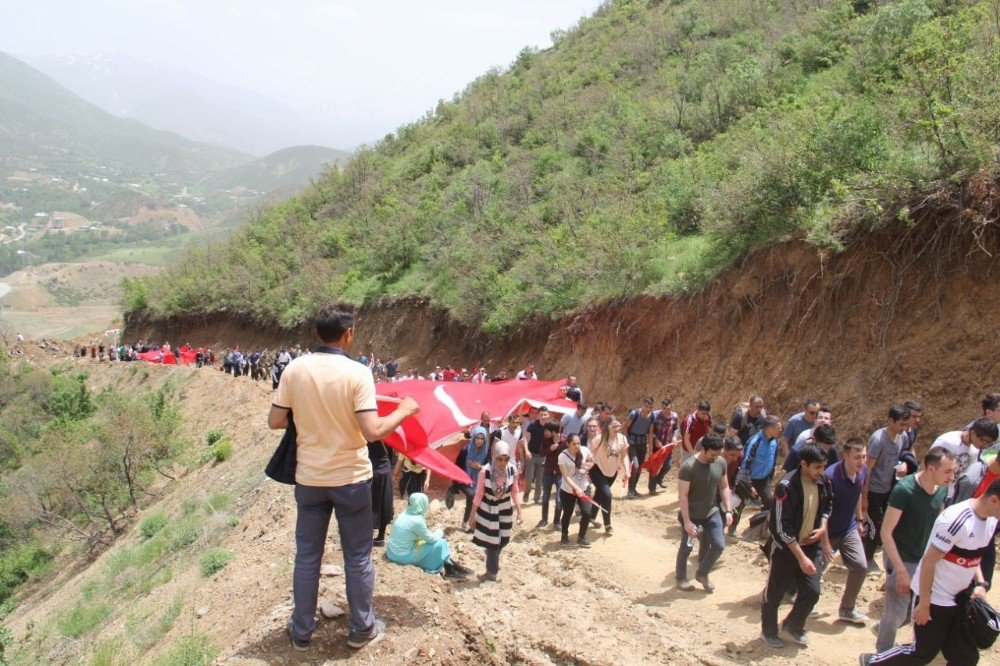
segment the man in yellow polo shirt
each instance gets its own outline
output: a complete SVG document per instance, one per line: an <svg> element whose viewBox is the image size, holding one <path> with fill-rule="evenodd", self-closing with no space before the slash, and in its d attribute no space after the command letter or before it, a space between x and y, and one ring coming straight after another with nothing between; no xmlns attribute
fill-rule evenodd
<svg viewBox="0 0 1000 666"><path fill-rule="evenodd" d="M267 421L271 429L286 429L290 410L297 430L297 458L295 496L297 506L296 551L293 579L294 608L287 629L295 650L307 651L315 625L320 570L331 514L336 515L344 561L346 593L349 610L348 646L357 649L380 639L385 630L385 622L375 617L372 604L375 571L371 560L372 538L371 479L372 467L367 454L367 442L380 440L395 430L404 419L420 411L413 399L405 397L393 413L381 418L377 412L374 381L370 370L347 355L354 341L354 312L351 306L329 305L318 311L314 328L321 344L313 354L299 356L284 369Z"/></svg>

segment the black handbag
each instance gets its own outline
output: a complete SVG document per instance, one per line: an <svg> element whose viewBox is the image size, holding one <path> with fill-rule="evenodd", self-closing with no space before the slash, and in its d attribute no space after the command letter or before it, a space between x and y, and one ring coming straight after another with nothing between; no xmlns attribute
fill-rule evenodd
<svg viewBox="0 0 1000 666"><path fill-rule="evenodd" d="M297 451L297 434L290 410L288 416L288 425L278 445L265 469L265 475L277 482L291 485L295 485L296 481Z"/></svg>
<svg viewBox="0 0 1000 666"><path fill-rule="evenodd" d="M977 598L968 598L963 605L962 626L967 638L981 650L985 650L992 647L1000 634L1000 616L997 612L985 599Z"/></svg>

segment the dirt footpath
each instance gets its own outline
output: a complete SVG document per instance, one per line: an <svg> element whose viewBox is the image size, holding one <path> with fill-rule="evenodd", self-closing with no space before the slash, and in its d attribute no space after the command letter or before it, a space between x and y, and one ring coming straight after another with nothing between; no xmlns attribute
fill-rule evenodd
<svg viewBox="0 0 1000 666"><path fill-rule="evenodd" d="M802 663L840 665L856 663L858 653L875 648L872 630L834 621L847 572L837 563L828 570L819 604L820 618L806 625L813 644L803 650L790 644L782 650L771 650L760 642L759 598L766 575L765 561L756 545L732 539L711 579L718 585L714 593L677 591L673 573L679 538L675 487L654 496L615 502L613 535L607 536L602 527L589 533L594 545L590 550L559 546L559 533L550 528L523 528L501 557L501 580L497 583L450 583L412 568L393 566L377 551L376 611L390 620L386 640L353 656L345 644L346 630L344 619L321 621L310 654L293 654L283 631L287 595L274 595L276 610L255 630L247 632L219 659L225 664L318 663L344 659L398 663L503 663L616 664L664 663L689 664L769 664ZM459 528L461 504L448 511L438 502L438 509L428 517L432 527L444 525L457 560L483 571L484 555ZM858 609L877 619L882 610L881 578L870 577L859 599ZM324 578L325 598L343 604L342 578ZM292 535L289 528L282 540L282 565L292 557ZM540 518L540 507L528 504L524 524L533 526ZM287 593L291 573L287 570L273 582ZM984 655L981 664L1000 664L995 651ZM340 564L340 551L331 551L325 561ZM902 629L899 640L910 640L910 629Z"/></svg>

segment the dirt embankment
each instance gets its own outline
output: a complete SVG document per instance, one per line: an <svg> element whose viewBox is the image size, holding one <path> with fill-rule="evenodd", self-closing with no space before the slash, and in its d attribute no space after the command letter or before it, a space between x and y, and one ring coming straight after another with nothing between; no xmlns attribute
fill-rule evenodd
<svg viewBox="0 0 1000 666"><path fill-rule="evenodd" d="M680 412L702 398L710 399L724 418L733 404L753 392L764 395L772 411L791 414L804 397L816 395L832 406L841 429L862 435L881 420L889 403L912 398L929 407L924 426L930 432L946 430L970 419L983 392L994 388L1000 368L992 322L1000 280L995 258L1000 249L998 182L979 179L961 191L928 199L911 209L912 225L898 223L852 240L847 251L832 254L797 239L750 254L696 294L670 298L641 297L597 304L559 320L538 319L507 336L495 339L451 320L446 313L417 298L368 306L359 315L360 348L386 356L391 353L426 372L432 364L486 362L490 368L512 367L533 359L543 376L577 373L588 398L633 404L644 394L672 396ZM308 329L284 330L221 313L169 321L127 320L128 337L223 346L239 342L245 346L311 341Z"/></svg>

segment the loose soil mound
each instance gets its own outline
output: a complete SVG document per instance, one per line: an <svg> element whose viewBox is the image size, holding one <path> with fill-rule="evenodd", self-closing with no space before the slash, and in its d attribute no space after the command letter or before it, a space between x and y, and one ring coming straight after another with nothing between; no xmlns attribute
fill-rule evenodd
<svg viewBox="0 0 1000 666"><path fill-rule="evenodd" d="M126 277L132 278L150 274L160 269L142 264L93 261L77 263L56 263L22 269L3 278L2 282L11 286L11 291L0 300L0 325L6 325L13 333L20 332L32 338L71 338L108 329L114 321L120 319L118 300L121 293L121 280Z"/></svg>

